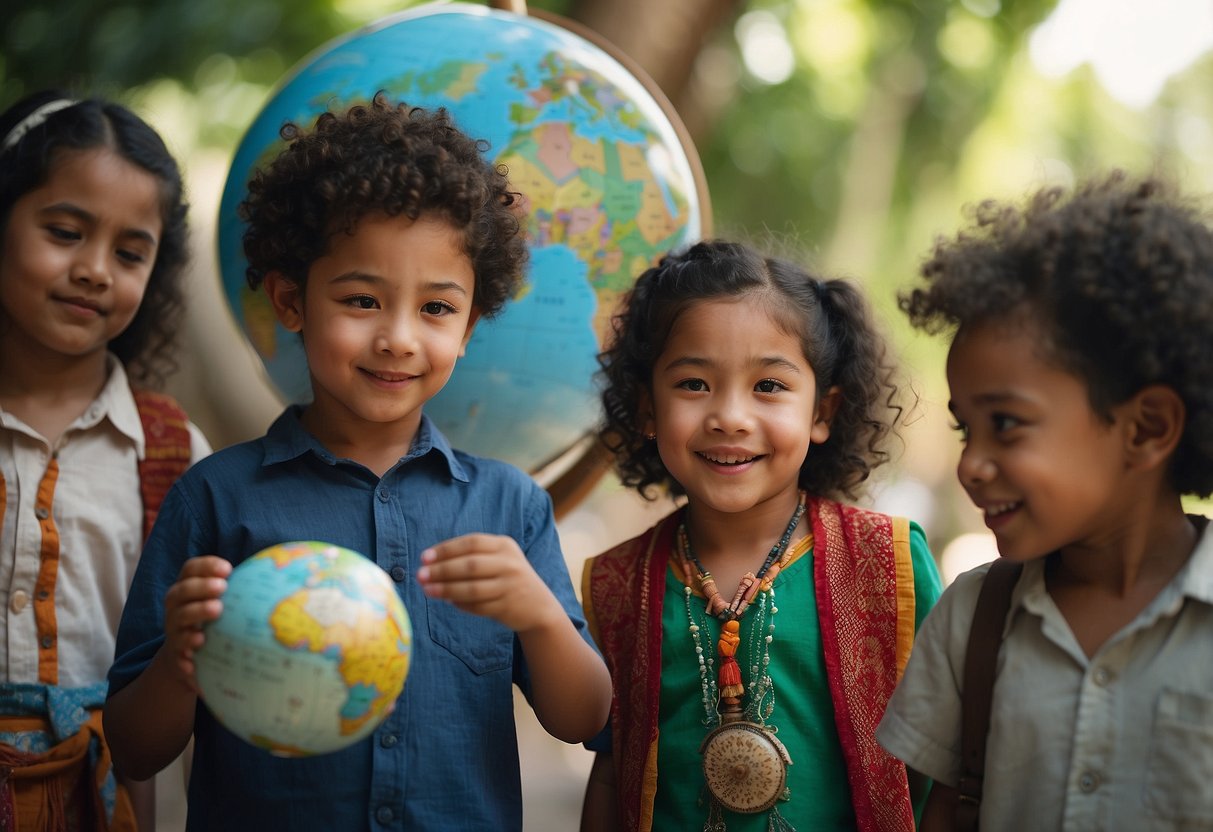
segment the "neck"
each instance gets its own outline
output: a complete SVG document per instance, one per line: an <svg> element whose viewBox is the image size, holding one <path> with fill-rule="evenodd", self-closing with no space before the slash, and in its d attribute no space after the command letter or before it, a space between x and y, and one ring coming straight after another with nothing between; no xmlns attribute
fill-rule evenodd
<svg viewBox="0 0 1213 832"><path fill-rule="evenodd" d="M1127 596L1140 586L1166 583L1184 564L1194 550L1199 532L1184 513L1179 495L1168 491L1152 503L1144 501L1120 515L1121 522L1089 540L1062 548L1052 568L1055 579L1074 585L1085 585L1102 589L1121 598Z"/></svg>
<svg viewBox="0 0 1213 832"><path fill-rule="evenodd" d="M301 424L335 456L357 462L381 477L408 452L419 428L420 411L411 419L379 423L371 423L340 413L334 414L327 408L312 404L302 413Z"/></svg>
<svg viewBox="0 0 1213 832"><path fill-rule="evenodd" d="M800 493L796 488L792 488L743 512L721 512L694 500L689 501L685 522L690 541L699 560L709 569L715 572L729 573L736 570L757 570L765 560L770 550L784 534L789 522L801 499ZM802 518L788 541L794 542L808 522L807 516Z"/></svg>
<svg viewBox="0 0 1213 832"><path fill-rule="evenodd" d="M67 356L57 353L33 352L18 349L7 339L0 343L0 407L18 417L53 444L68 426L83 414L104 388L108 377L105 351L101 350L82 356Z"/></svg>

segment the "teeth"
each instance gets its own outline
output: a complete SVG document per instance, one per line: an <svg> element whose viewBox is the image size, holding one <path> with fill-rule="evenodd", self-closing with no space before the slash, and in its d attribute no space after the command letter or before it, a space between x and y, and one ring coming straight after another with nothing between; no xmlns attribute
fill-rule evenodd
<svg viewBox="0 0 1213 832"><path fill-rule="evenodd" d="M733 455L717 456L707 453L703 453L704 458L714 463L721 464L737 464L749 462L754 460L757 456L747 456Z"/></svg>
<svg viewBox="0 0 1213 832"><path fill-rule="evenodd" d="M1019 502L1007 502L989 506L985 510L985 514L988 516L998 516L1011 510L1019 506Z"/></svg>

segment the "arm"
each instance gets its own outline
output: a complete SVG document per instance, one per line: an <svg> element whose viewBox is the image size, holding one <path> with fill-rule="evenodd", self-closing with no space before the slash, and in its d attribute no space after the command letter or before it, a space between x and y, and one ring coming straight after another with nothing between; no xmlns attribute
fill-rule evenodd
<svg viewBox="0 0 1213 832"><path fill-rule="evenodd" d="M139 832L155 832L156 826L156 797L154 780L134 781L118 773L117 780L125 787L130 798L136 822L136 827Z"/></svg>
<svg viewBox="0 0 1213 832"><path fill-rule="evenodd" d="M596 756L589 775L583 805L580 827L581 832L612 832L619 828L617 805L617 792L612 753L598 752Z"/></svg>
<svg viewBox="0 0 1213 832"><path fill-rule="evenodd" d="M936 782L932 786L919 827L920 832L950 832L954 827L954 816L957 794L956 790Z"/></svg>
<svg viewBox="0 0 1213 832"><path fill-rule="evenodd" d="M569 743L589 740L607 723L611 696L611 682L605 663L581 636L553 592L537 574L514 539L502 535L470 534L448 540L422 552L418 578L428 596L446 599L463 610L497 620L517 633L532 679L532 703L538 720L551 735Z"/></svg>
<svg viewBox="0 0 1213 832"><path fill-rule="evenodd" d="M115 766L135 780L146 780L172 762L185 748L192 734L197 695L193 659L194 652L204 643L203 625L219 616L222 609L221 597L232 565L220 557L206 556L188 559L165 597L165 640L149 664L138 677L111 695L104 708L104 730L111 747Z"/></svg>

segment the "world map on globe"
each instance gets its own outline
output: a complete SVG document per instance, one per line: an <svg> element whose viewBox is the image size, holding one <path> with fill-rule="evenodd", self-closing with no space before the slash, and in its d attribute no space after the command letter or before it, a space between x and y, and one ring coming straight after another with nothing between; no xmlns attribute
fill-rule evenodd
<svg viewBox="0 0 1213 832"><path fill-rule="evenodd" d="M523 195L531 260L527 285L498 318L480 322L449 383L425 410L457 448L507 460L533 473L563 454L589 432L599 418L595 383L596 361L617 302L639 274L669 250L703 237L707 196L698 160L682 136L680 124L637 76L599 45L548 20L462 3L425 5L386 19L319 49L277 90L249 128L235 155L220 205L219 255L228 305L263 362L275 387L287 401L308 402L311 388L299 338L278 325L264 293L247 289L241 239L244 227L236 212L253 168L271 159L284 147L277 133L286 120L310 127L319 113L367 101L379 90L413 106L446 108L465 132L490 144L489 157L508 168L511 185Z"/></svg>
<svg viewBox="0 0 1213 832"><path fill-rule="evenodd" d="M409 618L389 576L373 562L351 550L321 542L303 541L270 546L238 565L229 576L222 615L205 628L205 644L195 654L196 676L203 700L224 727L254 745L280 756L305 756L336 751L370 734L388 713L402 689L408 671L412 640Z"/></svg>

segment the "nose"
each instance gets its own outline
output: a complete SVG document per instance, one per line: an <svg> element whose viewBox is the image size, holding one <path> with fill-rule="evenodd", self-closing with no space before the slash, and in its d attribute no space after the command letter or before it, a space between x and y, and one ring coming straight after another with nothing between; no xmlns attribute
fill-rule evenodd
<svg viewBox="0 0 1213 832"><path fill-rule="evenodd" d="M99 241L87 241L76 249L71 268L70 276L73 282L100 288L107 287L112 284L112 275L110 271L109 252L108 248Z"/></svg>
<svg viewBox="0 0 1213 832"><path fill-rule="evenodd" d="M375 348L378 352L395 356L409 355L417 351L418 335L417 322L407 314L383 315L376 337Z"/></svg>
<svg viewBox="0 0 1213 832"><path fill-rule="evenodd" d="M990 482L996 474L996 466L991 456L975 443L971 442L962 449L957 469L958 478L962 485L968 488L975 487Z"/></svg>
<svg viewBox="0 0 1213 832"><path fill-rule="evenodd" d="M709 430L725 433L739 433L749 432L752 428L752 414L748 406L748 398L743 392L726 390L713 396L713 405L708 414L707 423Z"/></svg>

